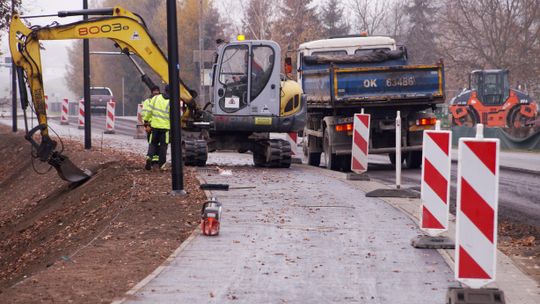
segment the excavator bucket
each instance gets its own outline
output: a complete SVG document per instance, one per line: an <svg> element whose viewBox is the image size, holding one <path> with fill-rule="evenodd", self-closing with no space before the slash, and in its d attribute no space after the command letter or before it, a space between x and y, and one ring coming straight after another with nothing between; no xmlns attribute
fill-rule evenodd
<svg viewBox="0 0 540 304"><path fill-rule="evenodd" d="M69 182L76 183L83 182L90 178L92 174L89 170L82 170L72 163L67 156L65 156L55 151L48 162L51 165L56 169L60 177L64 180Z"/></svg>

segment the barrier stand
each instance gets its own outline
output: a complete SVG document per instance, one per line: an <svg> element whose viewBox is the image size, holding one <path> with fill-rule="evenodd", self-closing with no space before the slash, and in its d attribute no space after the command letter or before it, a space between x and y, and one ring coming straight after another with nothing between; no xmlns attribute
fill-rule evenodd
<svg viewBox="0 0 540 304"><path fill-rule="evenodd" d="M142 115L143 104L141 103L142 104L138 104L137 111L137 116L136 133L134 137L134 139L146 139L147 137L145 129L143 124Z"/></svg>
<svg viewBox="0 0 540 304"><path fill-rule="evenodd" d="M447 231L448 225L450 194L451 160L451 131L440 131L440 121L437 119L435 130L425 130L423 136L421 193L420 228L429 235L420 235L412 239L411 245L416 248L443 249L453 249L455 246L453 241L449 237L437 236L442 232Z"/></svg>
<svg viewBox="0 0 540 304"><path fill-rule="evenodd" d="M115 132L115 102L111 100L107 103L106 122L106 130L103 132L106 134L114 134Z"/></svg>
<svg viewBox="0 0 540 304"><path fill-rule="evenodd" d="M360 113L354 114L353 127L353 134L351 154L351 169L352 173L347 173L347 180L357 180L370 181L368 174L367 176L368 164L370 123L370 114L364 114L364 109L362 108Z"/></svg>
<svg viewBox="0 0 540 304"><path fill-rule="evenodd" d="M366 193L366 197L387 197L410 198L421 198L418 192L408 189L401 189L401 167L402 163L401 158L401 120L400 111L397 111L395 128L396 130L396 140L395 138L396 146L396 182L395 189L389 189L385 188L381 189L377 189L370 192Z"/></svg>
<svg viewBox="0 0 540 304"><path fill-rule="evenodd" d="M291 147L291 163L301 164L302 162L301 156L298 152L298 141L297 143L298 137L297 132L290 132L286 134L286 140L290 143Z"/></svg>
<svg viewBox="0 0 540 304"><path fill-rule="evenodd" d="M82 99L80 100L79 101L79 107L78 124L78 129L84 129L84 124L85 126L84 119L85 115L84 106L84 100Z"/></svg>
<svg viewBox="0 0 540 304"><path fill-rule="evenodd" d="M487 284L495 281L496 269L497 235L498 194L499 178L499 157L500 143L498 139L483 139L483 125L478 123L476 138L460 138L458 149L458 176L456 210L456 239L455 262L455 279L469 287L467 288L449 288L447 295L448 303L505 303L503 291L494 288L481 288Z"/></svg>
<svg viewBox="0 0 540 304"><path fill-rule="evenodd" d="M68 112L68 108L69 104L68 99L64 98L61 107L61 114L60 121L61 125L68 125L69 123Z"/></svg>

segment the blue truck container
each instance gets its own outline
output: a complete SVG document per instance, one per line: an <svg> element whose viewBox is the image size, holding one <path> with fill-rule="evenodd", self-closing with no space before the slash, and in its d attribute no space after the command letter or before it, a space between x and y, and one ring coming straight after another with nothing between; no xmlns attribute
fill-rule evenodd
<svg viewBox="0 0 540 304"><path fill-rule="evenodd" d="M342 125L352 124L354 115L364 109L365 113L371 114L370 139L370 153L388 153L391 161L395 162L395 120L397 111L401 111L402 125L402 157L410 168L418 168L421 164L421 154L423 130L434 128L435 117L432 111L438 103L444 103L444 70L442 62L432 65L408 65L406 48L374 48L371 54L363 50L361 56L343 47L344 52L334 49L327 52L315 52L314 48L305 48L299 52L299 77L308 109L307 123L304 133L304 151L309 164L319 166L322 153L325 157L326 166L330 169L346 171L350 170L352 139L352 130Z"/></svg>

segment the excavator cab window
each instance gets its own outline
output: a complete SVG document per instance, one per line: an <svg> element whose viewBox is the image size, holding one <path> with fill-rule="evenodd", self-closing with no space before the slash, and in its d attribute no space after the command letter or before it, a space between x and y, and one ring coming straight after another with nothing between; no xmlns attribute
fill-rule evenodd
<svg viewBox="0 0 540 304"><path fill-rule="evenodd" d="M226 48L223 53L219 78L220 83L224 85L225 92L220 101L221 108L227 112L235 112L245 107L248 103L247 99L248 87L248 71L249 45L231 45Z"/></svg>
<svg viewBox="0 0 540 304"><path fill-rule="evenodd" d="M250 95L251 101L255 100L266 86L270 79L270 77L274 68L274 60L275 56L274 51L271 47L267 46L253 46L252 51L253 53L251 65L251 90Z"/></svg>

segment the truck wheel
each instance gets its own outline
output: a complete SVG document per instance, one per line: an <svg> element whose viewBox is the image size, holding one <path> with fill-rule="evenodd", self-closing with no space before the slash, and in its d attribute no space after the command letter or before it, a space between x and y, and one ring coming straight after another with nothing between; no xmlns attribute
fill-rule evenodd
<svg viewBox="0 0 540 304"><path fill-rule="evenodd" d="M351 155L341 155L339 156L341 171L346 172L350 172L351 170Z"/></svg>
<svg viewBox="0 0 540 304"><path fill-rule="evenodd" d="M339 163L337 155L333 154L329 151L331 151L329 140L329 133L327 129L324 131L323 142L323 150L325 155L326 167L328 169L336 171L339 170Z"/></svg>
<svg viewBox="0 0 540 304"><path fill-rule="evenodd" d="M420 167L422 163L422 151L413 151L406 153L406 158L405 158L407 166L410 169L416 169Z"/></svg>
<svg viewBox="0 0 540 304"><path fill-rule="evenodd" d="M307 161L309 165L318 167L320 165L321 157L321 152L312 152L314 153L308 152L307 159Z"/></svg>
<svg viewBox="0 0 540 304"><path fill-rule="evenodd" d="M389 159L392 165L395 166L396 164L396 154L394 153L390 153L388 154L389 158ZM401 159L403 163L404 158L404 154L402 152L402 156Z"/></svg>

